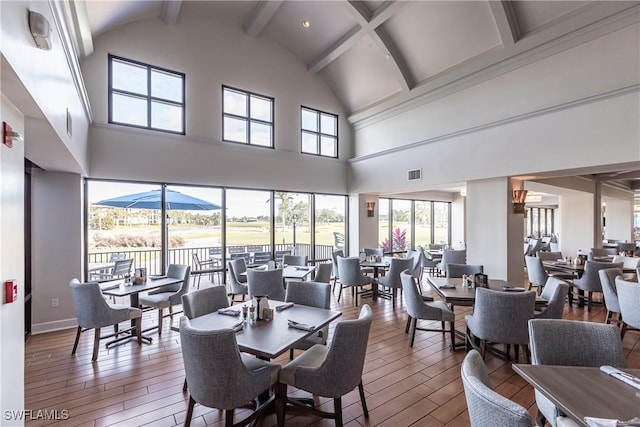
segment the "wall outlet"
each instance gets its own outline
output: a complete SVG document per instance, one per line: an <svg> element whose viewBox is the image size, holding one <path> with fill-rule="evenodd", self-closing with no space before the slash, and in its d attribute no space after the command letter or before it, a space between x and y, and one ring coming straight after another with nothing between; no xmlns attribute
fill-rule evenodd
<svg viewBox="0 0 640 427"><path fill-rule="evenodd" d="M59 299L57 298L52 298L51 301L51 307L58 307L59 305Z"/></svg>

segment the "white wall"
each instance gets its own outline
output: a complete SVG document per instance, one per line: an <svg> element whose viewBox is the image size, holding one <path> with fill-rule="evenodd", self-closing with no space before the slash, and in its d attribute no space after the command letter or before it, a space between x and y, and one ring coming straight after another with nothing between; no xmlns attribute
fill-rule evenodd
<svg viewBox="0 0 640 427"><path fill-rule="evenodd" d="M461 196L459 193L456 193L451 204L451 245L455 248L460 242L465 243L466 241L466 197Z"/></svg>
<svg viewBox="0 0 640 427"><path fill-rule="evenodd" d="M4 410L20 410L24 408L24 259L24 143L16 141L11 149L0 142L0 281L2 285L2 292L0 310L0 379L0 406L3 425L20 425L24 423L5 419ZM9 123L15 131L24 134L24 116L4 95L0 93L0 120ZM17 301L6 305L4 298L4 280L16 279L19 291Z"/></svg>
<svg viewBox="0 0 640 427"><path fill-rule="evenodd" d="M594 237L593 229L594 215L593 202L594 198L592 194L580 192L576 192L566 193L559 197L559 218L556 219L560 222L559 245L564 257L568 256L575 258L578 250L587 251L593 247Z"/></svg>
<svg viewBox="0 0 640 427"><path fill-rule="evenodd" d="M84 243L82 237L83 224L82 179L78 174L35 171L32 177L32 238L34 243L32 247L33 315L33 332L37 333L76 326L75 313L68 284L73 277L82 279L83 253ZM51 308L51 298L59 298L59 307Z"/></svg>
<svg viewBox="0 0 640 427"><path fill-rule="evenodd" d="M609 197L603 197L603 201L606 205L605 210L606 223L605 232L605 239L611 239L633 241L632 237L633 221L633 201L632 196L625 200Z"/></svg>

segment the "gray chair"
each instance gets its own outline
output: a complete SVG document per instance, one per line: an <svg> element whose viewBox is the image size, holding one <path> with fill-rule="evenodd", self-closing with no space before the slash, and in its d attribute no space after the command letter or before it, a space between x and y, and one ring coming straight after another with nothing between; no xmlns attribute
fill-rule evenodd
<svg viewBox="0 0 640 427"><path fill-rule="evenodd" d="M617 254L617 248L591 248L588 255L588 259L589 261L596 260L600 258L605 258L611 256L613 256Z"/></svg>
<svg viewBox="0 0 640 427"><path fill-rule="evenodd" d="M475 265L463 264L449 263L446 267L446 278L461 278L465 275L472 275L479 274L483 273L483 265Z"/></svg>
<svg viewBox="0 0 640 427"><path fill-rule="evenodd" d="M142 310L124 305L108 304L101 291L98 282L81 283L76 278L69 283L78 325L72 354L76 353L81 333L94 328L94 339L92 361L97 361L100 340L113 337L134 330L139 344L141 344L141 320ZM112 325L115 329L113 334L101 336L101 328ZM134 321L135 326L120 330L118 324L125 321Z"/></svg>
<svg viewBox="0 0 640 427"><path fill-rule="evenodd" d="M618 245L618 253L631 257L635 256L635 254L637 250L636 243L634 242L619 242Z"/></svg>
<svg viewBox="0 0 640 427"><path fill-rule="evenodd" d="M247 279L248 293L250 298L257 296L267 296L269 299L283 301L285 297L285 290L283 280L283 269L267 270L249 269L247 272Z"/></svg>
<svg viewBox="0 0 640 427"><path fill-rule="evenodd" d="M191 275L198 278L197 279L194 286L199 290L202 275L209 275L210 282L213 283L213 279L214 273L217 277L220 284L221 282L221 276L222 270L220 267L220 259L214 258L207 260L201 260L196 250L192 254L192 259L194 266L194 270L191 271Z"/></svg>
<svg viewBox="0 0 640 427"><path fill-rule="evenodd" d="M357 307L358 303L358 295L369 291L367 290L358 290L366 285L375 283L373 278L362 274L359 262L359 258L355 257L340 257L337 259L340 282L340 288L338 298L339 303L344 288L351 288L354 296L354 302Z"/></svg>
<svg viewBox="0 0 640 427"><path fill-rule="evenodd" d="M619 330L615 326L598 323L557 319L534 319L529 321L531 360L532 365L556 365L598 367L604 365L609 365L619 368L626 367ZM552 402L539 392L535 391L536 402L538 407L538 415L537 420L539 425L544 425L545 420L555 427L557 417L563 415Z"/></svg>
<svg viewBox="0 0 640 427"><path fill-rule="evenodd" d="M114 264L110 271L106 272L97 272L91 273L90 279L93 281L106 281L125 277L126 273L130 275L134 259L118 259L114 260Z"/></svg>
<svg viewBox="0 0 640 427"><path fill-rule="evenodd" d="M283 258L283 264L295 266L307 266L308 262L308 257L305 255L284 255Z"/></svg>
<svg viewBox="0 0 640 427"><path fill-rule="evenodd" d="M287 302L292 302L296 304L309 306L326 309L330 309L331 301L331 287L328 283L312 282L290 281L287 285L285 300ZM325 344L328 336L328 324L312 335L297 342L290 350L290 358L292 361L294 354L294 349L306 350L317 344Z"/></svg>
<svg viewBox="0 0 640 427"><path fill-rule="evenodd" d="M331 263L323 263L316 266L315 275L313 279L314 282L329 283L331 282L332 269L333 267Z"/></svg>
<svg viewBox="0 0 640 427"><path fill-rule="evenodd" d="M184 314L189 320L207 314L215 312L219 309L229 307L229 302L227 296L226 290L224 286L217 286L195 291L182 295L182 301ZM187 391L187 380L185 379L183 387L183 391Z"/></svg>
<svg viewBox="0 0 640 427"><path fill-rule="evenodd" d="M484 359L487 342L507 344L507 354L510 346L514 344L515 359L518 360L519 346L524 347L524 355L528 356L528 346L529 340L527 323L529 319L533 318L535 306L536 295L535 291L521 292L509 292L497 291L486 288L477 288L473 314L469 314L465 316L467 327L466 342L467 350L470 344L476 347L476 340L478 340L481 353Z"/></svg>
<svg viewBox="0 0 640 427"><path fill-rule="evenodd" d="M562 252L558 251L551 251L547 252L538 252L537 257L541 259L543 261L556 261L562 259L564 259Z"/></svg>
<svg viewBox="0 0 640 427"><path fill-rule="evenodd" d="M602 269L598 271L601 283L606 309L607 307L607 314L605 320L605 324L610 324L613 322L618 326L622 326L622 320L619 301L615 281L616 277L623 276L623 271L618 268L609 268L605 269Z"/></svg>
<svg viewBox="0 0 640 427"><path fill-rule="evenodd" d="M443 251L442 258L440 262L437 267L441 274L445 274L447 264L451 263L460 264L466 264L466 250L453 250L445 249Z"/></svg>
<svg viewBox="0 0 640 427"><path fill-rule="evenodd" d="M369 417L362 380L362 374L370 329L373 317L371 308L365 304L362 308L358 319L341 321L336 325L333 337L329 346L315 345L282 368L278 380L276 404L279 427L284 425L287 403L322 417L334 419L336 426L342 426L342 397L358 386L362 406L365 418ZM322 411L292 399L287 398L287 385L298 388L318 396L333 398L334 404L334 412L330 413Z"/></svg>
<svg viewBox="0 0 640 427"><path fill-rule="evenodd" d="M380 256L380 257L384 256L384 252L383 248L364 248L363 250L366 256Z"/></svg>
<svg viewBox="0 0 640 427"><path fill-rule="evenodd" d="M342 249L339 249L332 251L332 277L333 281L332 292L335 292L335 288L338 280L339 280L339 276L338 271L339 273L338 265L337 261L338 257L344 257L344 250Z"/></svg>
<svg viewBox="0 0 640 427"><path fill-rule="evenodd" d="M530 239L529 242L529 249L526 255L532 256L536 256L540 251L542 244L540 239Z"/></svg>
<svg viewBox="0 0 640 427"><path fill-rule="evenodd" d="M271 260L272 260L271 252L265 251L255 251L253 257L253 264L258 265L266 264L267 263Z"/></svg>
<svg viewBox="0 0 640 427"><path fill-rule="evenodd" d="M189 385L189 401L184 425L189 427L196 402L203 406L225 410L225 425L237 427L246 425L260 417L273 402L273 396L260 404L256 404L256 410L239 422L234 423L234 409L256 399L259 395L268 391L277 381L280 365L269 363L258 358L240 354L234 332L230 329L210 330L195 329L191 327L189 319L184 316L180 320L180 336L186 379Z"/></svg>
<svg viewBox="0 0 640 427"><path fill-rule="evenodd" d="M275 253L275 261L283 263L283 258L285 255L289 255L293 254L292 249L287 249L285 250L276 250Z"/></svg>
<svg viewBox="0 0 640 427"><path fill-rule="evenodd" d="M635 270L640 266L640 257L634 257L619 255L614 255L612 262L615 263L623 263L623 269Z"/></svg>
<svg viewBox="0 0 640 427"><path fill-rule="evenodd" d="M239 258L228 261L228 292L231 297L231 303L235 302L235 295L242 295L242 301L244 301L245 297L248 293L247 280L247 276L242 274L247 272L246 262L244 258Z"/></svg>
<svg viewBox="0 0 640 427"><path fill-rule="evenodd" d="M182 304L181 297L189 291L190 270L190 266L175 264L171 264L168 268L166 277L182 279L182 282L176 284L164 286L158 289L150 291L147 296L141 296L139 299L141 306L151 307L158 310L158 335L162 334L163 321L165 308L169 309L169 316L173 319L173 306Z"/></svg>
<svg viewBox="0 0 640 427"><path fill-rule="evenodd" d="M526 409L496 392L492 388L486 367L480 354L475 350L471 350L462 361L461 374L471 427L507 426L512 427L532 427L534 423Z"/></svg>
<svg viewBox="0 0 640 427"><path fill-rule="evenodd" d="M598 271L603 269L612 268L618 268L622 269L622 263L615 263L592 261L587 261L585 265L583 275L578 279L573 279L570 284L582 292L586 292L587 304L587 310L591 312L591 308L593 300L593 292L602 292L602 288ZM569 304L571 305L573 301L573 291L569 295ZM579 298L583 297L581 294Z"/></svg>
<svg viewBox="0 0 640 427"><path fill-rule="evenodd" d="M401 278L401 273L406 270L412 271L414 262L413 258L392 258L390 261L390 265L388 273L378 279L379 285L389 288L392 299L392 306L396 307L397 289L403 290L403 286Z"/></svg>
<svg viewBox="0 0 640 427"><path fill-rule="evenodd" d="M424 251L421 245L416 248L417 255L420 261L421 271L420 271L421 275L424 268L428 268L430 273L434 273L438 263L437 261L431 258L431 255Z"/></svg>
<svg viewBox="0 0 640 427"><path fill-rule="evenodd" d="M536 288L538 293L540 294L547 281L549 277L542 263L542 258L526 255L525 258L526 269L529 282L529 288L534 287ZM540 251L539 255L543 253Z"/></svg>
<svg viewBox="0 0 640 427"><path fill-rule="evenodd" d="M569 284L557 278L549 277L543 290L541 296L543 299L547 300L547 306L534 312L534 318L561 319L562 317L565 303L569 290Z"/></svg>
<svg viewBox="0 0 640 427"><path fill-rule="evenodd" d="M410 269L401 273L401 278L408 317L407 327L404 333L411 332L409 346L413 347L416 330L445 333L450 331L451 343L451 349L454 350L455 346L455 315L452 309L450 308L443 301L429 302L424 302L416 284L415 278L410 273ZM441 321L442 325L442 329L417 328L417 320ZM449 330L445 329L444 322L449 322Z"/></svg>
<svg viewBox="0 0 640 427"><path fill-rule="evenodd" d="M640 330L640 283L627 281L623 280L621 276L615 279L616 288L618 292L621 314L623 321L621 337L623 338L627 330L631 329L636 330Z"/></svg>

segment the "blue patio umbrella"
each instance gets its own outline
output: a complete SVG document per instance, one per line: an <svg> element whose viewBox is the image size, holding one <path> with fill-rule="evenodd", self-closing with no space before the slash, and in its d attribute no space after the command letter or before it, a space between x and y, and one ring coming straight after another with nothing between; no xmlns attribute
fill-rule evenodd
<svg viewBox="0 0 640 427"><path fill-rule="evenodd" d="M98 206L144 209L161 209L161 189L121 196L100 201L92 204ZM220 205L213 203L169 189L165 189L165 196L166 208L169 210L215 210L222 209Z"/></svg>

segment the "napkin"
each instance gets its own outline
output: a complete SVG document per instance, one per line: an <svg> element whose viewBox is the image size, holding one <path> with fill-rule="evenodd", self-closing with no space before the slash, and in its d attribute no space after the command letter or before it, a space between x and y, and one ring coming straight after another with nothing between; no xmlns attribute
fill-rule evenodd
<svg viewBox="0 0 640 427"><path fill-rule="evenodd" d="M243 330L244 326L244 323L242 322L240 322L236 324L231 328L236 332L240 332L239 331Z"/></svg>
<svg viewBox="0 0 640 427"><path fill-rule="evenodd" d="M166 275L163 275L159 276L152 276L151 275L150 280L154 281L152 280L158 280L167 278L167 276Z"/></svg>
<svg viewBox="0 0 640 427"><path fill-rule="evenodd" d="M287 309L294 306L294 304L293 302L289 302L275 307L275 310L279 312Z"/></svg>
<svg viewBox="0 0 640 427"><path fill-rule="evenodd" d="M617 423L617 420L599 418L591 417L584 417L584 420L586 424L590 427L616 427Z"/></svg>
<svg viewBox="0 0 640 427"><path fill-rule="evenodd" d="M607 365L600 366L601 371L621 381L622 381L640 391L640 379L631 374L629 374L611 366Z"/></svg>
<svg viewBox="0 0 640 427"><path fill-rule="evenodd" d="M309 325L293 321L294 320L289 319L288 321L288 325L289 327L301 330L308 331L313 331L316 327Z"/></svg>
<svg viewBox="0 0 640 427"><path fill-rule="evenodd" d="M239 316L240 314L240 310L230 309L231 308L227 308L225 309L221 309L217 310L217 313L222 315L235 316Z"/></svg>
<svg viewBox="0 0 640 427"><path fill-rule="evenodd" d="M455 287L455 285L439 285L441 286L437 286L441 289L454 289Z"/></svg>
<svg viewBox="0 0 640 427"><path fill-rule="evenodd" d="M101 287L101 290L109 290L118 288L120 285L120 283L116 283L118 284L108 285L110 286Z"/></svg>

